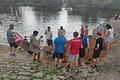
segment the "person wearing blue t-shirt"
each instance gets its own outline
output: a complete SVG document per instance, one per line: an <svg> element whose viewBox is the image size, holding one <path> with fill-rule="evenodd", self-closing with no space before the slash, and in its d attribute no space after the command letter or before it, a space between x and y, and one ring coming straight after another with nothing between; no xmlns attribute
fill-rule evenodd
<svg viewBox="0 0 120 80"><path fill-rule="evenodd" d="M66 38L61 34L63 34L62 31L58 31L58 36L59 37L55 38L54 42L55 50L54 56L55 54L55 65L59 64L57 65L60 67L61 67L62 61L64 55L65 47L67 42ZM57 63L57 61L58 61L58 62Z"/></svg>
<svg viewBox="0 0 120 80"><path fill-rule="evenodd" d="M80 62L81 62L80 65L84 66L84 59L86 52L87 54L89 50L86 48L90 48L89 43L90 45L90 40L92 36L91 35L87 36L84 35L82 38L82 48L81 46L79 54Z"/></svg>

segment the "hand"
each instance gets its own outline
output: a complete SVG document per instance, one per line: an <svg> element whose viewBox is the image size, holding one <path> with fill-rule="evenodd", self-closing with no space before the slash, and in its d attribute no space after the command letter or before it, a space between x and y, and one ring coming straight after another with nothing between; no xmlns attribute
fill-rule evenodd
<svg viewBox="0 0 120 80"><path fill-rule="evenodd" d="M95 50L98 50L98 48L95 48Z"/></svg>

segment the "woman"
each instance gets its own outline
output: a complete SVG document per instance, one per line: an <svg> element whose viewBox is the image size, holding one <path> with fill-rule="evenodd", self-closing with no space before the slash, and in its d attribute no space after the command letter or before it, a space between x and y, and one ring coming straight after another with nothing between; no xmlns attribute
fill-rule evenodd
<svg viewBox="0 0 120 80"><path fill-rule="evenodd" d="M107 28L106 35L106 45L107 43L106 50L107 52L110 51L113 38L113 29L111 25L109 24L107 24L106 27Z"/></svg>

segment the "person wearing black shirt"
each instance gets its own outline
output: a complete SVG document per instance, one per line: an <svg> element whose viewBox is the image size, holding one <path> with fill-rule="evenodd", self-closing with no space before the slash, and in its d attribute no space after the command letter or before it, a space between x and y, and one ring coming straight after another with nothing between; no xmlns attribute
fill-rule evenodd
<svg viewBox="0 0 120 80"><path fill-rule="evenodd" d="M95 67L97 66L99 59L100 55L103 45L103 38L101 37L101 33L98 32L97 34L98 38L97 38L94 50L93 55L94 63L93 63Z"/></svg>

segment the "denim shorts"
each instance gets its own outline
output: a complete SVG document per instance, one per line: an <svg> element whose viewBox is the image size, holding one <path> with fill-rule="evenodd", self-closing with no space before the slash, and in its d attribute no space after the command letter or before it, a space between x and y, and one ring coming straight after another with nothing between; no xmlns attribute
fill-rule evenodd
<svg viewBox="0 0 120 80"><path fill-rule="evenodd" d="M79 54L74 55L70 54L69 56L69 60L72 61L78 61L79 57Z"/></svg>

